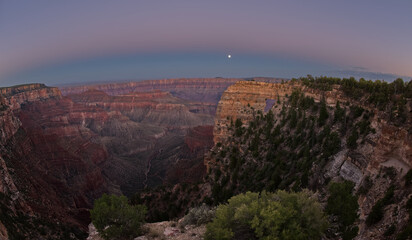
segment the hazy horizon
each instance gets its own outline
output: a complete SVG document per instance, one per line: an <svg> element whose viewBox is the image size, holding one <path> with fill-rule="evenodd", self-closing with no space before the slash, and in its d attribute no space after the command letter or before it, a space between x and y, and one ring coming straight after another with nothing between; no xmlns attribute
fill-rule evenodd
<svg viewBox="0 0 412 240"><path fill-rule="evenodd" d="M353 76L357 78L392 80L401 77L408 81L412 75L412 46L409 42L412 37L412 31L409 25L412 20L410 13L412 2L348 1L338 3L321 0L311 2L287 1L268 2L257 4L251 1L219 1L197 2L180 0L171 2L161 1L124 1L120 2L104 1L81 1L59 2L47 0L34 1L0 1L0 86L4 86L34 82L41 82L49 85L74 84L102 81L114 81L190 77L253 77L258 76L288 78L304 76L308 74L342 77Z"/></svg>

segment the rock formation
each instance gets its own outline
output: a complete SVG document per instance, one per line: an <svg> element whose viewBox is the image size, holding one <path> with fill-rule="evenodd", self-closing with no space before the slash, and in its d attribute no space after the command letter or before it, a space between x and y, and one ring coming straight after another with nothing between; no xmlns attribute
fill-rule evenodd
<svg viewBox="0 0 412 240"><path fill-rule="evenodd" d="M255 110L264 112L266 106L272 101L277 101L292 93L294 86L287 84L277 84L253 81L240 81L229 87L223 94L218 104L215 120L214 135L214 142L216 143L224 140L227 136L227 129L231 123L233 123L236 119L240 119L245 124L253 118L252 111L248 108L252 108Z"/></svg>

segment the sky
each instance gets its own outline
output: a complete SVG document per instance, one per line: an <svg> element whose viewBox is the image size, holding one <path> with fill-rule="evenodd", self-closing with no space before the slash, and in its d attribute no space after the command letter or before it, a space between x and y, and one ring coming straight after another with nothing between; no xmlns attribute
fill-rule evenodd
<svg viewBox="0 0 412 240"><path fill-rule="evenodd" d="M54 85L95 82L187 77L248 77L259 76L293 78L308 74L344 77L352 76L370 79L384 79L390 81L400 76L408 81L412 75L412 1L351 0L341 1L319 0L307 1L301 0L265 1L223 0L218 1L182 0L167 1L153 0L121 0L117 1L99 0L74 0L66 1L44 0L0 0L0 86L37 82Z"/></svg>

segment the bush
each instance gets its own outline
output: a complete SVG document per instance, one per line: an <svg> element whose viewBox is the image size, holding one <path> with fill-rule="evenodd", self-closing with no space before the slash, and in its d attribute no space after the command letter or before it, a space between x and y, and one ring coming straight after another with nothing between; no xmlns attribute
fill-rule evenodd
<svg viewBox="0 0 412 240"><path fill-rule="evenodd" d="M346 181L341 183L335 182L330 183L329 188L330 195L327 202L326 211L331 214L338 216L340 222L345 226L349 226L355 222L358 217L357 213L359 206L356 197L352 195L352 190L354 186L353 182Z"/></svg>
<svg viewBox="0 0 412 240"><path fill-rule="evenodd" d="M119 196L103 194L101 198L95 200L93 209L90 211L93 224L104 239L131 239L140 233L140 229L144 221L147 210L145 206L141 205L137 205L133 206L128 204L128 199L124 196Z"/></svg>
<svg viewBox="0 0 412 240"><path fill-rule="evenodd" d="M330 195L327 202L326 211L330 214L337 216L340 224L339 231L342 232L342 239L353 239L358 234L358 230L357 226L352 226L358 217L357 213L359 206L357 201L357 197L352 195L352 191L354 186L353 182L345 181L341 183L333 182L329 184L329 188Z"/></svg>
<svg viewBox="0 0 412 240"><path fill-rule="evenodd" d="M184 226L189 225L197 225L197 226L211 222L215 215L215 211L216 209L206 205L207 204L202 204L201 206L193 208L190 209L187 215L185 215L180 225L184 227Z"/></svg>
<svg viewBox="0 0 412 240"><path fill-rule="evenodd" d="M383 218L384 214L383 208L384 208L383 202L380 200L378 200L374 206L373 206L371 211L366 220L366 225L370 226L378 222Z"/></svg>
<svg viewBox="0 0 412 240"><path fill-rule="evenodd" d="M207 230L205 235L205 239L213 240L234 239L320 239L327 226L327 221L319 203L315 200L309 191L305 191L296 193L290 193L280 190L275 193L263 192L261 194L249 192L235 196L228 200L228 204L219 205L216 211L216 216L211 223L207 224Z"/></svg>

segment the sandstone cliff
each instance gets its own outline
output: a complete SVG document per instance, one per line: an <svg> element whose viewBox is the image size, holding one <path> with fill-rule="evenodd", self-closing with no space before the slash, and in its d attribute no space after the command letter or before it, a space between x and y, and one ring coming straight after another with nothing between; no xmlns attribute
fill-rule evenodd
<svg viewBox="0 0 412 240"><path fill-rule="evenodd" d="M253 117L253 111L250 111L251 107L255 110L264 112L266 107L272 107L273 103L281 99L284 100L284 97L291 94L295 86L289 84L271 83L252 81L241 81L229 87L223 94L218 104L215 120L214 135L214 142L216 143L224 140L227 136L227 129L231 123L238 119L242 120L243 123L247 124Z"/></svg>

